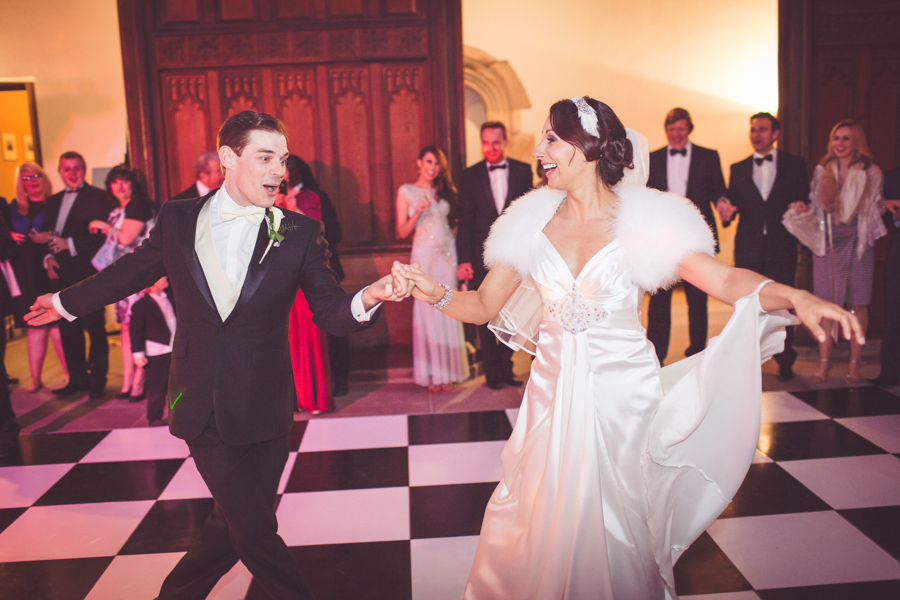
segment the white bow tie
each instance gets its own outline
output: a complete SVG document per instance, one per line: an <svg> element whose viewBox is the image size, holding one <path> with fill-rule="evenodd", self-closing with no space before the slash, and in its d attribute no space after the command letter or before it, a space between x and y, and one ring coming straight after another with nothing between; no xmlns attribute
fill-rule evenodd
<svg viewBox="0 0 900 600"><path fill-rule="evenodd" d="M258 206L252 205L244 207L239 206L233 202L223 202L220 208L220 217L223 222L229 222L239 217L243 217L251 224L256 226L260 225L265 217L266 209Z"/></svg>

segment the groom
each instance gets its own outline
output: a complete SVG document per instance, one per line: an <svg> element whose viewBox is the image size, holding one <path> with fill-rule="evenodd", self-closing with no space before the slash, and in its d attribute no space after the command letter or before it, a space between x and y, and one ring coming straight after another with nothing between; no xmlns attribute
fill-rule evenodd
<svg viewBox="0 0 900 600"><path fill-rule="evenodd" d="M337 336L365 328L382 301L397 301L408 295L407 281L387 275L351 298L344 293L331 269L320 222L288 211L280 223L271 209L284 174L288 149L283 123L268 115L247 110L230 117L219 130L218 152L225 175L224 186L202 198L166 202L146 243L94 276L57 294L39 297L26 319L34 326L64 317L70 321L152 285L159 278L167 275L180 313L174 338L168 391L171 434L186 440L198 470L215 499L215 509L191 548L166 578L159 599L204 598L239 559L274 599L312 599L300 576L298 565L278 533L274 508L278 483L288 456L295 393L287 334L289 314L298 289L303 291L318 326Z"/></svg>

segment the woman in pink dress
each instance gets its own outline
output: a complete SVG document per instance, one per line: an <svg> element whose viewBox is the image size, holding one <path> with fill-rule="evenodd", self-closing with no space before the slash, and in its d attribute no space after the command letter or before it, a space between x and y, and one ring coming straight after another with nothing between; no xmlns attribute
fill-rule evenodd
<svg viewBox="0 0 900 600"><path fill-rule="evenodd" d="M307 410L316 415L333 410L333 402L326 334L313 323L311 311L301 289L297 294L291 313L289 323L289 341L299 412ZM280 208L300 213L317 220L321 220L321 207L319 197L312 191L301 189L293 189L283 184L283 193L279 193L275 204Z"/></svg>

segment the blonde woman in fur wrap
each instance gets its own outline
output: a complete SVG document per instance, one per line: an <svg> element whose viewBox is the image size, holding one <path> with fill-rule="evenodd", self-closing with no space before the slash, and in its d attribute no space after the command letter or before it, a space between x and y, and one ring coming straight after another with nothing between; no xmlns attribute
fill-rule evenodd
<svg viewBox="0 0 900 600"><path fill-rule="evenodd" d="M812 179L810 192L811 206L799 206L794 209L800 212L822 208L829 222L830 232L822 235L829 235L824 256L813 256L814 293L819 297L842 306L846 305L858 318L864 332L868 322L868 312L873 286L875 240L888 233L881 218L882 191L882 172L872 161L864 133L860 125L851 119L837 123L831 130L827 153L816 168ZM826 380L829 370L833 341L830 336L819 342L820 360L813 377L818 381ZM847 381L854 384L860 382L861 345L850 339L851 350ZM824 324L825 331L830 329L830 324Z"/></svg>
<svg viewBox="0 0 900 600"><path fill-rule="evenodd" d="M783 309L792 309L820 340L825 334L819 324L825 318L839 320L846 337L863 335L853 315L808 293L765 280L755 273L725 266L713 259L713 237L700 212L685 198L645 188L648 159L646 138L626 130L610 107L591 98L579 97L554 103L534 154L548 174L548 186L517 199L495 223L485 248L485 261L491 269L478 291L458 292L436 284L417 267L395 264L393 269L416 282L415 296L461 321L491 324L501 340L532 350L536 355L514 430L502 453L503 477L487 506L476 554L463 596L470 600L652 599L675 598L672 566L679 556L724 510L749 468L759 437L761 381L759 363L782 349L785 324L797 322ZM701 353L662 369L639 318L642 295L684 278L714 297L736 306L726 329Z"/></svg>

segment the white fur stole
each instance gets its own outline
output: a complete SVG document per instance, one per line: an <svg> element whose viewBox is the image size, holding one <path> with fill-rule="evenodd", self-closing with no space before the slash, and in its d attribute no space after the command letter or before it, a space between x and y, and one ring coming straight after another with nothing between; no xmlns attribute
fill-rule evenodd
<svg viewBox="0 0 900 600"><path fill-rule="evenodd" d="M614 238L618 240L628 268L635 283L643 289L651 292L671 286L679 280L678 273L681 262L693 252L702 252L714 257L714 239L708 225L695 205L685 198L637 185L622 185L614 188L620 198L614 223ZM539 236L558 208L565 196L565 192L540 187L514 201L495 222L485 243L484 262L489 269L501 263L514 268L525 281L530 275L533 252Z"/></svg>

